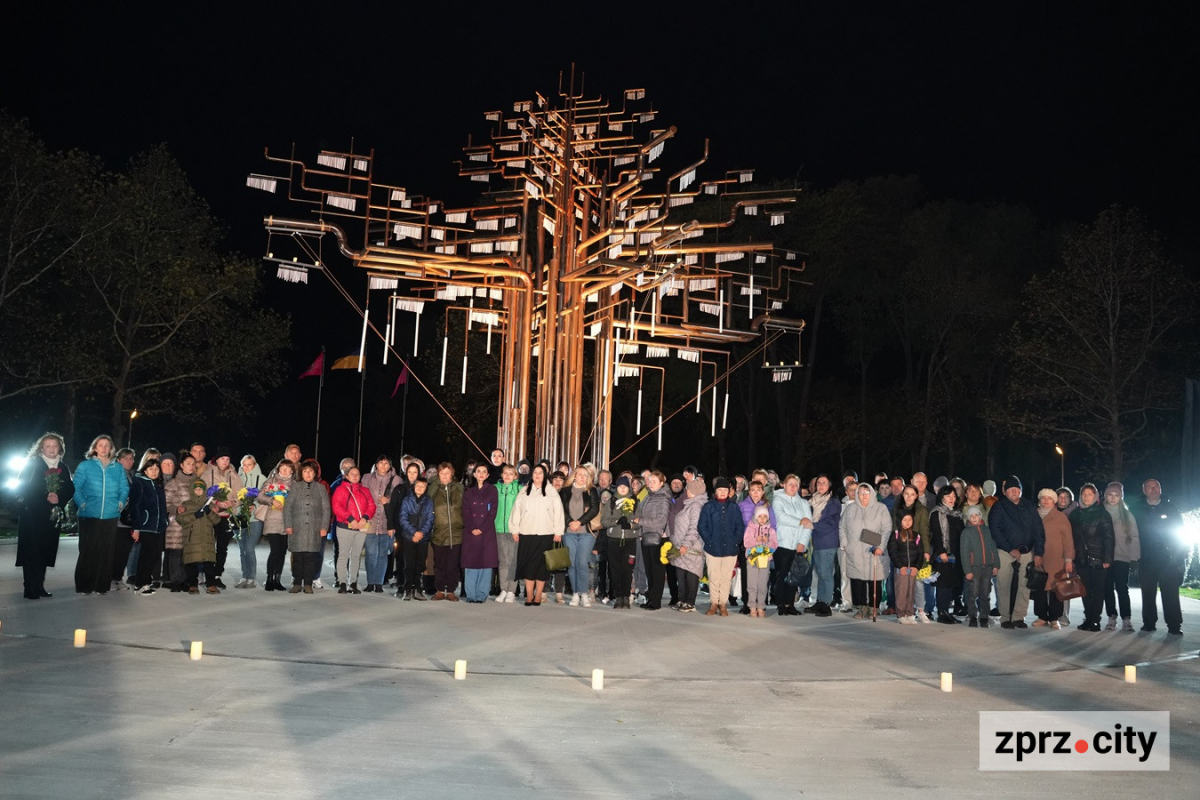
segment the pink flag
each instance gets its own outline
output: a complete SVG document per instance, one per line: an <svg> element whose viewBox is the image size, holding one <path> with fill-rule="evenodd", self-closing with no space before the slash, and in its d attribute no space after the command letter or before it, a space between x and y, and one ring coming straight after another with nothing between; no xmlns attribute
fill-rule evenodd
<svg viewBox="0 0 1200 800"><path fill-rule="evenodd" d="M321 376L323 372L324 362L324 350L307 370L298 377L301 379L308 377Z"/></svg>
<svg viewBox="0 0 1200 800"><path fill-rule="evenodd" d="M395 386L390 398L394 398L402 385L406 383L408 375L407 365L404 365L395 385Z"/></svg>

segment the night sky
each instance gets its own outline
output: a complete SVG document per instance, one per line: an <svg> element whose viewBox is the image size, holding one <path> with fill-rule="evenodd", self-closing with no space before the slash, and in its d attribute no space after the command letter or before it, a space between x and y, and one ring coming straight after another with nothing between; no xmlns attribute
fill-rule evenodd
<svg viewBox="0 0 1200 800"><path fill-rule="evenodd" d="M712 139L711 177L727 168L756 167L756 179L800 179L818 186L883 174L919 174L929 197L1028 204L1044 224L1087 221L1112 202L1139 206L1166 237L1169 252L1180 262L1195 264L1198 172L1190 110L1198 97L1192 14L1180 5L1012 4L985 9L979 4L839 4L837 9L773 11L765 4L729 4L722 15L700 13L698 5L663 4L672 11L644 11L648 5L546 6L541 22L505 3L476 14L469 4L396 4L391 11L351 11L348 4L276 6L278 13L214 14L195 4L183 10L76 10L31 3L5 13L6 45L0 51L0 109L22 117L54 148L80 148L101 156L113 168L154 144L166 142L229 232L228 246L252 255L263 253L266 198L244 187L247 173L266 170L263 146L282 152L294 142L310 160L317 149L376 148L379 179L434 197L468 201L474 190L453 165L469 135L485 135L484 112L557 89L559 72L575 64L588 93L617 97L625 88L644 87L664 122L681 130L668 149L683 161L698 155L705 137ZM307 366L320 342L357 344L353 317L335 310L295 337L294 366ZM311 314L314 288L283 287L270 278L274 304L299 316Z"/></svg>

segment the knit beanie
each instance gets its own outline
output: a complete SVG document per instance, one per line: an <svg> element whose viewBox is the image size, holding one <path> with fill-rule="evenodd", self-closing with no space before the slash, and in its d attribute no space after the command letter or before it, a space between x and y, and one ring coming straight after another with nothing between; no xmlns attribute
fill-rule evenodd
<svg viewBox="0 0 1200 800"><path fill-rule="evenodd" d="M697 477L687 483L687 492L694 496L699 496L705 494L706 490L706 484L703 478Z"/></svg>
<svg viewBox="0 0 1200 800"><path fill-rule="evenodd" d="M981 506L977 505L971 505L967 507L964 516L969 521L974 516L978 515L982 519L986 517Z"/></svg>
<svg viewBox="0 0 1200 800"><path fill-rule="evenodd" d="M1011 475L1004 479L1002 486L1004 490L1011 488L1015 488L1023 490L1023 487L1019 478L1015 476Z"/></svg>

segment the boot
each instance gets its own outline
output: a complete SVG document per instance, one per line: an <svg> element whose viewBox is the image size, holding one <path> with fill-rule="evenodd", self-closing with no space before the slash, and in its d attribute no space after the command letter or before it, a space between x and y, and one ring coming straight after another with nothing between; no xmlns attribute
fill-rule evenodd
<svg viewBox="0 0 1200 800"><path fill-rule="evenodd" d="M729 617L728 607L725 605L721 605L719 609L720 616L725 617Z"/></svg>
<svg viewBox="0 0 1200 800"><path fill-rule="evenodd" d="M350 586L350 593L357 595L361 594L361 592L357 586L357 582L353 582Z"/></svg>
<svg viewBox="0 0 1200 800"><path fill-rule="evenodd" d="M300 593L303 587L298 583L294 583L288 591L288 593Z"/></svg>
<svg viewBox="0 0 1200 800"><path fill-rule="evenodd" d="M719 607L715 604L710 604L709 608L705 613L706 616L713 616L718 614Z"/></svg>

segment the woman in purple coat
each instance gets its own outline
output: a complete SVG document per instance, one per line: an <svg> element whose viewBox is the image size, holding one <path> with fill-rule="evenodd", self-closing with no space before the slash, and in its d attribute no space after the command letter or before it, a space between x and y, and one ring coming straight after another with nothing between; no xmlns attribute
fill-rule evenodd
<svg viewBox="0 0 1200 800"><path fill-rule="evenodd" d="M498 566L498 553L495 523L498 501L497 487L488 482L489 470L487 464L478 464L473 473L474 483L464 491L462 509L464 528L461 557L465 574L464 591L468 603L483 603L487 598L491 584L492 570Z"/></svg>

